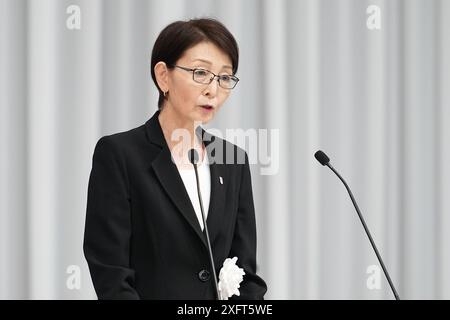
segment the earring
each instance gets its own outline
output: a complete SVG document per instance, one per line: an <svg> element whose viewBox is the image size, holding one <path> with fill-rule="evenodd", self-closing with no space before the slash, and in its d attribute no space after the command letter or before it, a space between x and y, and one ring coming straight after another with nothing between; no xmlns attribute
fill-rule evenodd
<svg viewBox="0 0 450 320"><path fill-rule="evenodd" d="M163 92L164 98L166 98L168 94L168 91L164 91L166 92Z"/></svg>

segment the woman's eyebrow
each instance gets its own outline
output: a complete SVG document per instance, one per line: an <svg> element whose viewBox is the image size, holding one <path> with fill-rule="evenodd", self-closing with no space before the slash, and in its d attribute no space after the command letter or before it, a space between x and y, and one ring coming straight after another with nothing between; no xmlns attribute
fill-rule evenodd
<svg viewBox="0 0 450 320"><path fill-rule="evenodd" d="M191 61L193 62L198 61L211 65L212 63L210 61L202 59L195 59ZM233 68L229 65L223 65L222 68L227 68L231 69Z"/></svg>

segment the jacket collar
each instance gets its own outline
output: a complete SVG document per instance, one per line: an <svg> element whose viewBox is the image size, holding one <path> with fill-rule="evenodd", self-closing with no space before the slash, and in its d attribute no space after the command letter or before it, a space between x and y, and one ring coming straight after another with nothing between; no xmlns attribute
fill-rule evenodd
<svg viewBox="0 0 450 320"><path fill-rule="evenodd" d="M175 164L172 160L170 151L161 128L158 117L160 112L159 110L146 122L145 127L148 140L162 149L152 162L151 166L162 186L172 201L203 242L205 246L207 246L205 234L202 231L195 212L181 177ZM210 164L211 184L210 207L206 208L207 212L207 224L210 235L211 242L211 246L214 247L214 241L219 231L224 213L225 203L225 193L227 180L226 173L226 168L224 164L218 164L214 162ZM202 140L206 147L217 138L207 132L203 128L199 126L196 132ZM212 159L211 150L206 148L209 159Z"/></svg>
<svg viewBox="0 0 450 320"><path fill-rule="evenodd" d="M157 145L161 147L167 146L167 144L164 137L162 129L160 125L158 117L160 113L160 111L159 110L154 113L154 115L145 123L145 127L148 140L152 143Z"/></svg>
<svg viewBox="0 0 450 320"><path fill-rule="evenodd" d="M147 137L149 141L161 147L168 147L161 127L158 118L161 110L157 110L151 118L147 121L145 125ZM205 130L199 125L196 130L197 135L202 141L205 145L207 147L210 143L215 141L216 137L212 135Z"/></svg>

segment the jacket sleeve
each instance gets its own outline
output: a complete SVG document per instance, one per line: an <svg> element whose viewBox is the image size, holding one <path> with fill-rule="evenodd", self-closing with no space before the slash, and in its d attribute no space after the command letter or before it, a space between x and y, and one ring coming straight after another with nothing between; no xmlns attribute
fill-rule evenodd
<svg viewBox="0 0 450 320"><path fill-rule="evenodd" d="M241 183L239 194L239 201L237 218L230 256L231 257L238 256L237 265L245 270L243 281L240 285L240 296L233 296L232 299L245 299L254 300L263 299L267 289L266 283L256 273L256 252L257 246L256 229L255 212L252 192L251 177L247 154L245 154L245 163L242 168Z"/></svg>
<svg viewBox="0 0 450 320"><path fill-rule="evenodd" d="M103 137L98 142L95 148L88 188L87 207L83 250L88 263L94 287L99 299L140 299L134 287L135 272L130 266L130 248L131 226L130 207L127 172L123 154L119 153L119 148L114 145L114 141L108 137Z"/></svg>

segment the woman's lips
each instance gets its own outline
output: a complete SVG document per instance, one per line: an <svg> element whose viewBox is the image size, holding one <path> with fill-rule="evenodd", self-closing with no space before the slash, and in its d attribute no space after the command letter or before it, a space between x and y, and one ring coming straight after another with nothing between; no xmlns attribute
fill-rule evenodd
<svg viewBox="0 0 450 320"><path fill-rule="evenodd" d="M214 107L210 105L201 105L201 107L205 110L206 110L210 111L214 109Z"/></svg>

